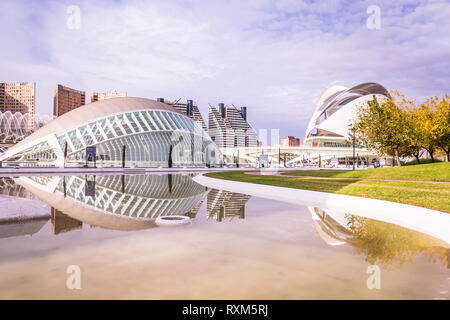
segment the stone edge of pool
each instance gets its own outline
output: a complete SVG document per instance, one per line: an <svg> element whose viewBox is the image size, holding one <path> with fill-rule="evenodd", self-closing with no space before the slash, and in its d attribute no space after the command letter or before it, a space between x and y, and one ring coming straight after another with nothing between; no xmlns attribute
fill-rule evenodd
<svg viewBox="0 0 450 320"><path fill-rule="evenodd" d="M196 182L210 188L220 189L231 192L242 193L257 197L290 203L300 205L313 206L325 209L331 209L338 210L356 215L397 225L429 235L444 241L450 245L450 214L435 210L404 204L389 201L353 196L345 195L289 188L250 183L219 179L207 177L200 173L192 179Z"/></svg>

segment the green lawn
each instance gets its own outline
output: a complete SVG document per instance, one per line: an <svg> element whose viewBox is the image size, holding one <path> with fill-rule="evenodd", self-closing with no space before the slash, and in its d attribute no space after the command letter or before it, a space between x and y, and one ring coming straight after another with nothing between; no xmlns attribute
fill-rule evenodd
<svg viewBox="0 0 450 320"><path fill-rule="evenodd" d="M446 162L444 163L435 163L416 165L397 167L378 168L374 169L360 170L351 171L353 170L308 170L290 171L283 173L287 175L302 176L328 177L333 178L350 178L373 179L409 180L422 181L441 181L450 182L450 163Z"/></svg>
<svg viewBox="0 0 450 320"><path fill-rule="evenodd" d="M437 184L410 182L384 181L378 181L359 179L345 179L345 177L322 179L303 177L290 177L246 174L241 171L232 171L228 172L217 172L205 174L208 177L276 186L301 189L324 192L357 196L379 199L414 205L442 211L446 212L450 212L450 184ZM442 180L422 169L408 173L403 171L403 167L397 168L375 169L375 170L384 171L388 169L391 175L384 173L380 176L375 174L364 173L364 171L358 171L359 177L381 178L392 179L394 173L396 179L409 180L433 180L424 178L432 176L437 180ZM442 171L448 170L448 165L442 167ZM424 165L433 167L431 171L438 170L432 165ZM441 171L441 177L449 174ZM312 175L311 172L319 172L310 170L308 175ZM306 173L309 171L302 171L301 172ZM365 170L369 172L374 170ZM348 174L343 171L342 174Z"/></svg>

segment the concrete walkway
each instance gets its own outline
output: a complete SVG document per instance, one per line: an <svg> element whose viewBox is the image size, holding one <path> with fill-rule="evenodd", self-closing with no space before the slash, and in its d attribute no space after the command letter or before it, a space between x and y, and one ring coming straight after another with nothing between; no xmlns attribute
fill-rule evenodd
<svg viewBox="0 0 450 320"><path fill-rule="evenodd" d="M193 178L198 183L208 187L233 192L241 193L253 196L290 203L301 205L318 207L324 209L330 209L385 222L397 225L429 235L444 241L450 245L450 214L438 211L410 205L374 199L352 196L296 189L241 182L211 178L200 174Z"/></svg>

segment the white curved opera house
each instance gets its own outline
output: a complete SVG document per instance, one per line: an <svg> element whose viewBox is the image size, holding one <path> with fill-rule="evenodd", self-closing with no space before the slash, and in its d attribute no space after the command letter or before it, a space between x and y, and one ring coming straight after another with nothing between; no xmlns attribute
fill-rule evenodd
<svg viewBox="0 0 450 320"><path fill-rule="evenodd" d="M378 101L389 96L388 92L382 85L375 83L364 83L350 88L339 86L334 86L326 90L320 97L306 131L304 144L308 147L348 147L349 133L349 126L356 115L357 108L376 97Z"/></svg>
<svg viewBox="0 0 450 320"><path fill-rule="evenodd" d="M77 165L85 162L86 152L87 147L96 146L96 163L106 165L121 165L123 146L125 146L126 165L147 166L167 166L170 153L174 164L179 165L193 165L218 164L220 152L208 135L199 125L187 116L167 104L144 98L121 97L91 103L80 107L60 116L10 148L0 155L0 161L15 161L23 163L35 163L60 166L64 165L64 154L67 149L66 165Z"/></svg>

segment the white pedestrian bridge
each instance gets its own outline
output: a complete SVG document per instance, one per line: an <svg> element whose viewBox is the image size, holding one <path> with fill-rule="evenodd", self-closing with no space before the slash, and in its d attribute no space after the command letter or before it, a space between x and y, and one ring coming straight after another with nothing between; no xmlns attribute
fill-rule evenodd
<svg viewBox="0 0 450 320"><path fill-rule="evenodd" d="M297 147L275 146L267 146L265 147L247 147L225 148L220 149L224 158L224 163L233 163L233 159L237 160L241 164L258 165L260 155L268 155L268 161L271 162L271 166L298 166L304 164L317 164L319 159L323 162L331 161L331 159L337 158L340 164L350 163L354 153L356 159L365 163L368 161L370 165L373 159L385 158L386 157L375 152L364 148L352 147L311 147L303 146Z"/></svg>

